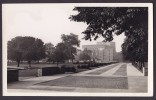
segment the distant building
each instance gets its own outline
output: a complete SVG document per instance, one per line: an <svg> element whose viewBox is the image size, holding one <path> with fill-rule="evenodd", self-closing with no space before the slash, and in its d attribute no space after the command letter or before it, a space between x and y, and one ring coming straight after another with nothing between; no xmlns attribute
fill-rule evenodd
<svg viewBox="0 0 156 100"><path fill-rule="evenodd" d="M97 42L97 44L93 45L84 45L83 44L82 49L86 49L85 48L92 51L92 55L91 56L92 60L94 60L98 62L106 63L113 62L115 61L114 57L116 52L115 46L115 42L106 42L108 43L102 42Z"/></svg>

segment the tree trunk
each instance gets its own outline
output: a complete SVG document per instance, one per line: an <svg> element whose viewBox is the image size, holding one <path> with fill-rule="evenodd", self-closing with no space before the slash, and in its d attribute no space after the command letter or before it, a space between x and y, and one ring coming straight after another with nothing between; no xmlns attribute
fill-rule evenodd
<svg viewBox="0 0 156 100"><path fill-rule="evenodd" d="M145 62L143 60L143 67L145 67Z"/></svg>
<svg viewBox="0 0 156 100"><path fill-rule="evenodd" d="M140 60L140 70L142 67L142 62Z"/></svg>
<svg viewBox="0 0 156 100"><path fill-rule="evenodd" d="M18 68L19 67L20 61L18 59L17 64Z"/></svg>
<svg viewBox="0 0 156 100"><path fill-rule="evenodd" d="M31 65L31 61L28 61L29 67L30 69Z"/></svg>
<svg viewBox="0 0 156 100"><path fill-rule="evenodd" d="M58 67L58 63L57 61L57 65Z"/></svg>

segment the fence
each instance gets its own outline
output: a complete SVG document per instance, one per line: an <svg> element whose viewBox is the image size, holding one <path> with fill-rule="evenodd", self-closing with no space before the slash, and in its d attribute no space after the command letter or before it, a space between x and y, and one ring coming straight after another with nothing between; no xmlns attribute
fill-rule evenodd
<svg viewBox="0 0 156 100"><path fill-rule="evenodd" d="M138 70L144 74L144 76L148 76L148 62L145 62L144 64L140 62L133 62L132 65L134 65Z"/></svg>

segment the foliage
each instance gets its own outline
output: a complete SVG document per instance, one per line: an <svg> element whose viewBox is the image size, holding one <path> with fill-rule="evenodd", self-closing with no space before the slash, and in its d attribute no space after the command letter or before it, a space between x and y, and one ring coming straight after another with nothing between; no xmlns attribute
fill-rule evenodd
<svg viewBox="0 0 156 100"><path fill-rule="evenodd" d="M91 56L92 52L93 51L85 49L80 53L79 58L79 60L88 61L86 60L91 60Z"/></svg>
<svg viewBox="0 0 156 100"><path fill-rule="evenodd" d="M63 43L58 43L54 52L53 57L53 59L56 63L57 61L57 65L59 62L63 62L63 61L68 59L68 57L66 51L66 45Z"/></svg>
<svg viewBox="0 0 156 100"><path fill-rule="evenodd" d="M65 50L68 55L68 59L71 59L73 62L74 56L75 55L77 51L76 46L77 48L80 44L80 41L78 39L78 35L72 34L72 33L69 35L62 34L61 38L62 40L62 44L63 42L66 47Z"/></svg>
<svg viewBox="0 0 156 100"><path fill-rule="evenodd" d="M68 35L62 34L61 38L63 42L63 43L74 46L79 46L80 45L80 41L78 39L78 35L76 35L72 33L69 34L71 35Z"/></svg>
<svg viewBox="0 0 156 100"><path fill-rule="evenodd" d="M21 37L19 36L14 38L10 41L8 41L8 59L15 61L17 61L19 67L19 64L22 59L23 60L28 61L28 62L30 66L31 61L34 60L39 60L45 57L45 49L42 40L33 38L34 37Z"/></svg>
<svg viewBox="0 0 156 100"><path fill-rule="evenodd" d="M124 58L127 60L134 61L143 62L147 62L148 60L148 56L147 58L148 54L148 44L147 37L149 36L145 36L148 34L140 33L143 31L138 30L134 32L138 32L137 33L132 35L129 37L127 37L122 45L122 52L124 56ZM141 38L140 34L144 34L143 35Z"/></svg>
<svg viewBox="0 0 156 100"><path fill-rule="evenodd" d="M125 59L132 61L139 61L143 62L147 61L148 51L148 8L146 7L75 7L74 10L78 11L78 14L76 15L72 15L70 18L71 20L79 22L84 22L88 25L87 29L83 32L82 32L84 35L84 39L88 40L92 40L92 39L96 40L97 38L102 37L104 38L104 41L112 41L113 39L114 34L116 35L125 34L126 38L122 46L122 51Z"/></svg>
<svg viewBox="0 0 156 100"><path fill-rule="evenodd" d="M55 61L54 58L54 54L55 48L53 44L51 43L46 43L45 45L45 49L46 57L49 59L46 61L50 61L48 62L53 61L54 62Z"/></svg>
<svg viewBox="0 0 156 100"><path fill-rule="evenodd" d="M22 59L22 49L18 47L21 47L22 45L20 41L22 41L22 37L15 37L17 38L14 38L10 41L8 41L7 46L7 55L8 59L15 61L17 61L18 65L17 65L19 68L19 64Z"/></svg>
<svg viewBox="0 0 156 100"><path fill-rule="evenodd" d="M35 42L36 55L36 59L34 60L39 60L45 57L45 49L44 42L40 39L36 39Z"/></svg>
<svg viewBox="0 0 156 100"><path fill-rule="evenodd" d="M144 7L130 7L132 8L126 7L75 7L74 10L77 10L79 13L77 15L73 15L69 18L72 20L79 22L85 22L88 26L86 30L82 33L86 36L84 37L86 40L90 39L91 40L93 36L95 40L99 37L102 36L105 40L106 41L112 41L113 39L113 33L117 35L119 35L124 32L125 32L126 37L127 36L131 34L132 34L131 31L141 27L146 31L147 31L147 22L148 14L147 16L148 10L148 9Z"/></svg>

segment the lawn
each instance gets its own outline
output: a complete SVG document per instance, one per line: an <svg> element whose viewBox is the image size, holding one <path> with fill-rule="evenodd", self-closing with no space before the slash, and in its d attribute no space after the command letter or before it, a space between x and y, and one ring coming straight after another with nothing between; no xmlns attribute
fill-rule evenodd
<svg viewBox="0 0 156 100"><path fill-rule="evenodd" d="M51 63L47 64L49 63L42 64L44 63L40 63L38 64L31 64L31 68L37 68L50 67L57 67L57 64L49 64ZM24 63L20 64L19 68L20 67L26 68L30 66L29 65L25 63L23 64ZM17 66L17 64L8 64L8 66L18 67ZM59 65L61 65L60 63Z"/></svg>

